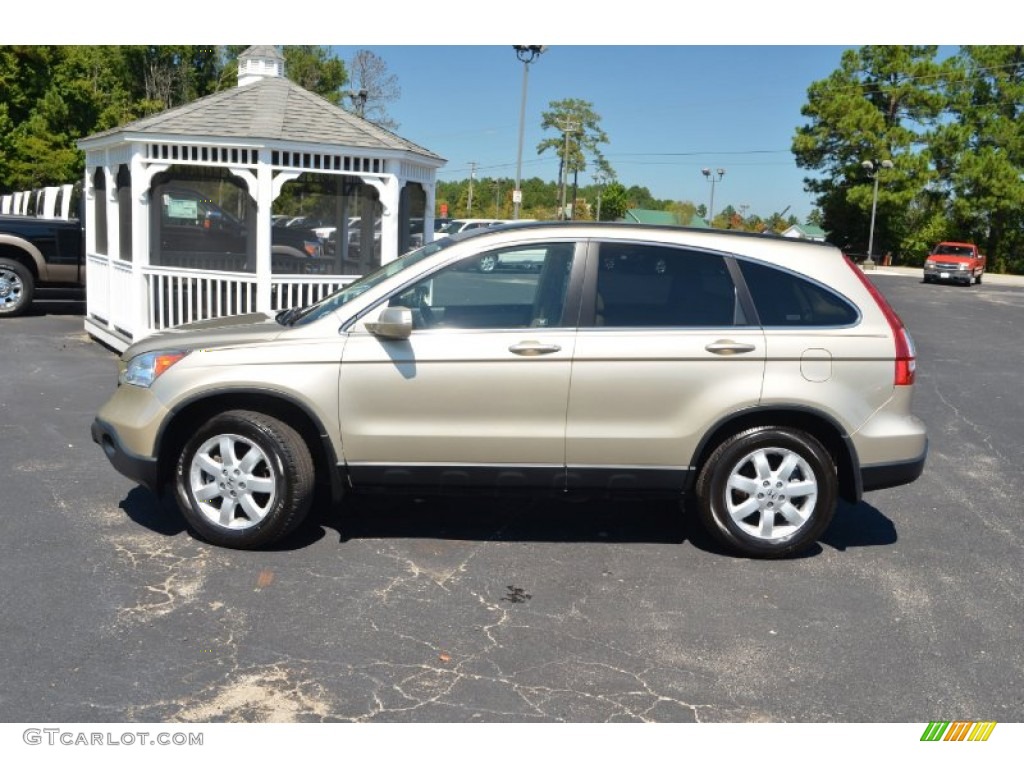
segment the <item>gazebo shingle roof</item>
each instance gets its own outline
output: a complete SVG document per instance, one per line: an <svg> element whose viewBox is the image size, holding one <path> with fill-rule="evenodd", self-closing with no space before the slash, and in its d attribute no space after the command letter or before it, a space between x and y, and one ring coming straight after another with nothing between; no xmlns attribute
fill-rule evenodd
<svg viewBox="0 0 1024 768"><path fill-rule="evenodd" d="M335 105L282 77L271 77L210 95L185 105L173 108L88 137L87 141L123 133L149 133L169 135L261 139L272 141L340 145L370 149L409 151L429 158L444 159L439 156Z"/></svg>

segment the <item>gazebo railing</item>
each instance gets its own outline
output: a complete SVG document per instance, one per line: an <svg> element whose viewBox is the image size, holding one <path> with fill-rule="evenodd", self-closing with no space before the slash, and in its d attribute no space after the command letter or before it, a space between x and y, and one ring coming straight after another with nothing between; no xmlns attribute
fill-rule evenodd
<svg viewBox="0 0 1024 768"><path fill-rule="evenodd" d="M148 302L148 331L156 331L192 322L248 313L257 311L257 277L249 273L197 270L151 266L141 269L146 278ZM272 275L271 281L270 309L274 311L310 304L355 280L358 276L326 275Z"/></svg>
<svg viewBox="0 0 1024 768"><path fill-rule="evenodd" d="M133 323L131 316L131 303L126 298L132 294L132 263L100 255L90 254L86 261L86 286L88 314L111 328L130 335Z"/></svg>
<svg viewBox="0 0 1024 768"><path fill-rule="evenodd" d="M271 307L274 311L291 308L297 306L303 306L316 302L333 292L357 279L355 275L342 276L338 275L325 276L313 275L274 275L271 279L272 286Z"/></svg>
<svg viewBox="0 0 1024 768"><path fill-rule="evenodd" d="M135 274L131 262L92 253L87 256L87 292L89 321L95 327L114 334L109 342L121 348L131 341L143 338L154 332L189 323L254 312L258 309L257 277L251 273L159 266L138 266ZM303 274L273 274L271 278L269 305L272 312L313 303L357 279L355 275ZM141 274L145 282L144 307L141 312L145 327L138 327L140 322L133 302L127 299L134 294L136 274Z"/></svg>
<svg viewBox="0 0 1024 768"><path fill-rule="evenodd" d="M141 268L146 280L148 303L148 331L163 330L187 323L227 316L244 314L256 311L256 276L249 273L187 269L149 266Z"/></svg>

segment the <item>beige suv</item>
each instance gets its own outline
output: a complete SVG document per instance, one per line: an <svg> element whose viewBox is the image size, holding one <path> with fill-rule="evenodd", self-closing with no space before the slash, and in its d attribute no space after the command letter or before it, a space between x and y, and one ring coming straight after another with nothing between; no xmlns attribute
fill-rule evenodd
<svg viewBox="0 0 1024 768"><path fill-rule="evenodd" d="M311 506L316 482L330 488L336 501L348 490L390 488L425 494L470 488L564 494L692 493L700 517L711 532L740 554L767 557L786 556L812 544L828 526L840 497L856 503L863 491L912 482L922 473L927 447L925 426L910 413L916 361L912 340L895 312L855 265L833 246L781 238L663 227L565 223L513 225L462 234L426 245L307 308L200 323L147 338L124 352L119 387L97 416L92 433L119 472L156 490L171 485L186 519L197 535L222 545L246 549L266 545L298 527ZM539 263L533 271L480 270L481 260L513 261L524 253Z"/></svg>

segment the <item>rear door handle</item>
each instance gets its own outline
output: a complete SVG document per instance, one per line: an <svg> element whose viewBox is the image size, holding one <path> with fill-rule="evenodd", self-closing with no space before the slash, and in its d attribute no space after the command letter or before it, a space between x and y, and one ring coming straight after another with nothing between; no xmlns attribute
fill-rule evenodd
<svg viewBox="0 0 1024 768"><path fill-rule="evenodd" d="M757 348L753 344L741 343L726 339L721 339L705 346L705 350L718 355L728 355L748 353L753 351Z"/></svg>
<svg viewBox="0 0 1024 768"><path fill-rule="evenodd" d="M534 341L524 341L513 345L508 348L510 352L522 356L536 356L554 353L561 350L561 346L554 344L544 344Z"/></svg>

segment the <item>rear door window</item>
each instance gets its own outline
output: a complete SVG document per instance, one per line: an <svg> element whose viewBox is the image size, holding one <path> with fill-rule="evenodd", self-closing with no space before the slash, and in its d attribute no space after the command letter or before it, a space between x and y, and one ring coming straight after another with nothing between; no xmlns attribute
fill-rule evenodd
<svg viewBox="0 0 1024 768"><path fill-rule="evenodd" d="M724 258L719 254L674 247L628 243L602 243L599 250L594 325L610 327L719 327L747 324L737 299L737 292Z"/></svg>

